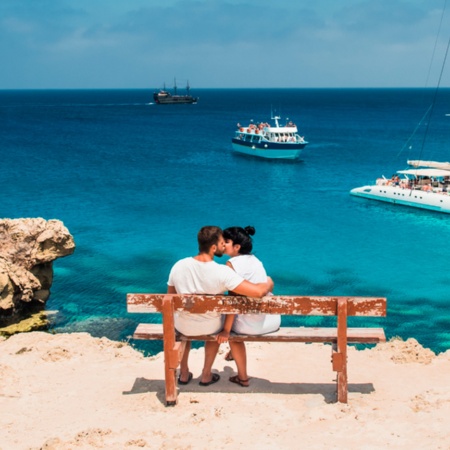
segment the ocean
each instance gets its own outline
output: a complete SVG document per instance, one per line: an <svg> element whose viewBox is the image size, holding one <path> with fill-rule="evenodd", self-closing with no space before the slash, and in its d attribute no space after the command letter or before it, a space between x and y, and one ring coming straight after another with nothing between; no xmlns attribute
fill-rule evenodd
<svg viewBox="0 0 450 450"><path fill-rule="evenodd" d="M151 90L48 90L0 91L1 197L0 218L40 217L61 220L76 240L75 254L54 261L54 281L46 309L54 312L49 329L53 333L82 331L116 340L128 340L138 321L159 322L160 316L127 314L126 293L165 292L169 269L178 259L197 254L196 232L204 225L255 226L254 251L275 281L275 294L373 296L385 296L388 300L388 316L381 319L351 319L350 325L384 326L387 337L414 338L437 353L450 349L450 277L445 260L450 234L450 215L420 210L352 197L348 191L405 168L407 159L449 161L450 123L450 89L441 89L436 97L433 89L192 89L192 94L200 97L197 105L154 105ZM295 122L308 143L299 161L268 161L232 153L231 142L237 123L269 121L272 111ZM284 317L282 323L326 325L330 319ZM159 344L136 342L132 344L148 354L160 350ZM435 104L430 120L421 120L431 104Z"/></svg>

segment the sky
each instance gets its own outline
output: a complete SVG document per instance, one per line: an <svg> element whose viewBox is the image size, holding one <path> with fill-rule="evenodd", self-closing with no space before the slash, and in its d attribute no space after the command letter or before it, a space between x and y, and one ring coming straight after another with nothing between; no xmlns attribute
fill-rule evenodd
<svg viewBox="0 0 450 450"><path fill-rule="evenodd" d="M176 76L178 87L184 87L188 80L192 88L247 88L434 87L438 84L450 34L450 0L443 0L123 0L0 0L0 89L25 89L162 88L164 83L170 88ZM450 70L444 69L439 86L450 86Z"/></svg>

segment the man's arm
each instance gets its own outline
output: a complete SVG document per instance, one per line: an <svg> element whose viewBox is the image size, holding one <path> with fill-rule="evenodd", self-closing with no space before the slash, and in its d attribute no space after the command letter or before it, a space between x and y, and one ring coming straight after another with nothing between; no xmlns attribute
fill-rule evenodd
<svg viewBox="0 0 450 450"><path fill-rule="evenodd" d="M237 294L252 297L256 297L260 298L268 294L268 292L272 291L274 286L273 280L269 277L267 277L267 282L263 283L252 283L246 280L242 281L237 287L233 289L233 292Z"/></svg>
<svg viewBox="0 0 450 450"><path fill-rule="evenodd" d="M167 293L170 294L176 294L177 292L174 286L172 286L168 285L168 288Z"/></svg>

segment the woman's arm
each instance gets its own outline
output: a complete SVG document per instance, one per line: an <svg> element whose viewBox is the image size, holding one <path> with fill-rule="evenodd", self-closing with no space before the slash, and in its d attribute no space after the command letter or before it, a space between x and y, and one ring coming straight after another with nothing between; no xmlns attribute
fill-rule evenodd
<svg viewBox="0 0 450 450"><path fill-rule="evenodd" d="M217 333L216 339L219 344L228 342L228 341L233 323L236 316L233 314L227 314L225 320L223 329L218 335Z"/></svg>

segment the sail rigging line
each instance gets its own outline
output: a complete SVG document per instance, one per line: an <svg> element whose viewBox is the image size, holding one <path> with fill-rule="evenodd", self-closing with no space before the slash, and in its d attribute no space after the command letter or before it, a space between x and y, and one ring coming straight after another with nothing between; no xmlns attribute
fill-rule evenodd
<svg viewBox="0 0 450 450"><path fill-rule="evenodd" d="M443 6L437 33L431 58L427 76L426 78L425 87L427 87L431 72L432 64L434 60L435 55L440 34L441 34L441 30L444 16L446 10L447 0L444 0L444 4Z"/></svg>
<svg viewBox="0 0 450 450"><path fill-rule="evenodd" d="M398 158L408 145L411 141L415 135L417 131L422 124L425 119L430 112L432 108L432 105L430 105L425 113L421 119L416 126L416 127L413 132L403 146L398 153L395 158Z"/></svg>
<svg viewBox="0 0 450 450"><path fill-rule="evenodd" d="M431 119L435 105L439 88L441 83L442 78L449 50L450 44L450 37L449 37L444 58L439 77L437 85L435 90L431 107L429 114L429 118ZM419 158L417 159L421 160L426 141L430 123L430 120L428 120L427 123L420 151Z"/></svg>
<svg viewBox="0 0 450 450"><path fill-rule="evenodd" d="M432 102L412 133L408 139L400 150L397 154L395 158L399 157L408 145L415 135L420 126L427 116L429 117L420 149L419 158L417 159L421 160L428 132L431 116L433 111L445 66L450 44L450 38L449 38L445 55L437 85L435 89ZM444 3L437 32L433 50L430 62L427 76L425 86L427 88L430 75L433 62L435 55L444 17L447 5L447 0L444 0Z"/></svg>

